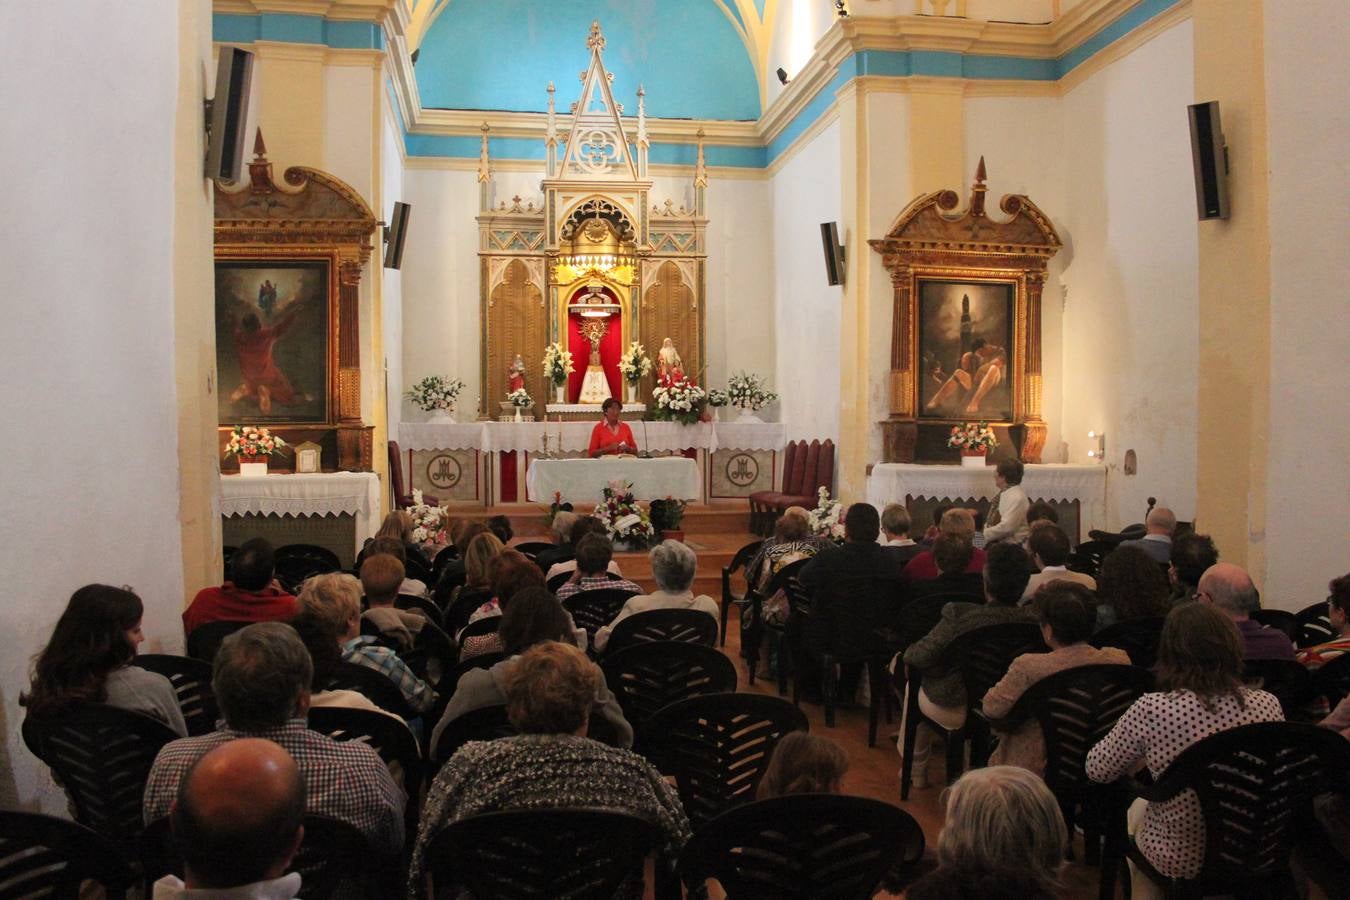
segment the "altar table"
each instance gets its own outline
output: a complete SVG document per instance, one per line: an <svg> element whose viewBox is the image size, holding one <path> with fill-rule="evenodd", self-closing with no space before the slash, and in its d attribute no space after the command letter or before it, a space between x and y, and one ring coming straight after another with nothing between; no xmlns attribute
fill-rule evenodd
<svg viewBox="0 0 1350 900"><path fill-rule="evenodd" d="M372 472L335 472L331 473L281 474L252 477L230 474L219 477L220 509L222 517L270 516L316 517L352 515L355 526L352 541L354 552L359 550L367 538L374 536L382 517L380 482Z"/></svg>
<svg viewBox="0 0 1350 900"><path fill-rule="evenodd" d="M463 423L399 423L398 438L402 450L480 450L488 452L542 452L544 434L549 436L551 450L566 452L586 451L595 422L546 422L536 421L508 422L476 421ZM725 449L778 451L785 447L785 428L782 423L702 422L687 426L676 422L628 420L640 449L652 452L678 452L690 449L713 451Z"/></svg>
<svg viewBox="0 0 1350 900"><path fill-rule="evenodd" d="M539 502L551 500L555 492L560 493L563 499L584 504L599 501L604 487L616 479L631 483L634 496L640 500L662 499L668 497L695 501L700 497L702 477L699 467L695 461L685 457L668 457L648 459L607 457L599 459L536 459L531 462L527 475L527 499Z"/></svg>

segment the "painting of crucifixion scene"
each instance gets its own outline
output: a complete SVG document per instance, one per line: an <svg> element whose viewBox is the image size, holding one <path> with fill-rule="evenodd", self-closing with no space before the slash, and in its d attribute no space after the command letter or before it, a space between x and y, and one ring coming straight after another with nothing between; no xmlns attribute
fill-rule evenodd
<svg viewBox="0 0 1350 900"><path fill-rule="evenodd" d="M919 284L918 300L920 395L920 418L1001 420L1010 421L1013 413L1009 354L1013 339L1014 284L923 280Z"/></svg>

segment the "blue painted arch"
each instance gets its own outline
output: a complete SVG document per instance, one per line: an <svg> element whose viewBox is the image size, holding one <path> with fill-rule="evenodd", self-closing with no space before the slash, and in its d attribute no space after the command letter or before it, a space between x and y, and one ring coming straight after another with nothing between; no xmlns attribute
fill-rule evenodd
<svg viewBox="0 0 1350 900"><path fill-rule="evenodd" d="M627 116L635 114L637 85L645 86L647 115L662 118L698 118L757 121L761 112L758 84L752 62L735 26L713 0L451 0L423 37L415 73L423 108L545 112L548 81L555 82L558 110L565 113L580 91L578 76L590 61L586 38L592 20L599 20L606 40L604 64L613 75L612 87Z"/></svg>

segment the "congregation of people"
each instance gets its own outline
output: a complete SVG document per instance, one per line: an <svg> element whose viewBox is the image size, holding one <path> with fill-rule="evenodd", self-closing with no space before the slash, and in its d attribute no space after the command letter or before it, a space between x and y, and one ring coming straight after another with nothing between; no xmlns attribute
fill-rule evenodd
<svg viewBox="0 0 1350 900"><path fill-rule="evenodd" d="M294 897L302 887L291 865L304 840L306 815L328 816L357 830L374 855L404 860L408 897L424 897L434 841L447 826L487 813L551 808L623 810L655 823L657 868L669 878L700 823L682 804L680 791L635 740L635 728L598 663L614 657L615 637L648 612L675 610L706 617L711 635L728 610L694 588L699 559L685 542L662 541L649 552L652 590L623 575L605 524L596 518L558 510L550 523L551 543L516 542L509 520L456 520L448 547L433 556L413 541L407 513L392 512L350 571L319 572L289 586L278 579L276 550L263 538L247 541L231 553L226 583L201 591L182 614L188 646L214 628L209 685L220 720L190 729L171 680L137 664L143 606L132 590L92 584L75 592L35 666L22 702L33 720L52 720L91 703L149 716L169 732L153 761L141 800L144 826L166 822L183 867L155 882L154 897ZM1085 754L1086 778L1105 784L1145 772L1157 781L1187 749L1230 728L1299 718L1350 736L1350 698L1332 707L1309 693L1291 704L1252 679L1254 664L1273 659L1317 671L1350 651L1350 574L1333 580L1326 606L1328 639L1299 649L1286 631L1261 623L1261 599L1248 574L1161 506L1150 509L1142 534L1082 567L1052 505L1027 500L1020 461L1002 460L994 477L1000 493L987 511L944 505L921 535L903 504L849 506L842 544L813 532L806 509L789 507L745 565L740 650L753 673L761 644L779 638L770 662L786 667L807 702L888 703L872 694L893 689L903 714L897 738L904 792L934 783L933 764L973 716L990 725L988 764L946 774L945 825L921 866L892 865L886 884L914 898L1058 897L1072 829L1046 781L1047 737L1039 719L1015 715L1038 684L1085 667L1143 667L1153 681ZM1133 897L1162 896L1159 880L1196 877L1205 858L1205 823L1194 792L1163 800L1136 800L1126 814L1127 831L1146 864L1130 868ZM778 735L754 794L760 800L804 794L839 795L851 760L837 743L801 730ZM359 710L403 730L431 766L424 787L363 740L340 740L311 725L311 710ZM1007 624L1039 629L1039 646L1011 658L982 695L970 695L960 648L972 633ZM458 741L466 722L499 709L499 738ZM1344 827L1343 805L1323 800L1317 818L1329 832ZM862 677L879 656L885 660L889 684ZM1111 637L1144 631L1150 652Z"/></svg>

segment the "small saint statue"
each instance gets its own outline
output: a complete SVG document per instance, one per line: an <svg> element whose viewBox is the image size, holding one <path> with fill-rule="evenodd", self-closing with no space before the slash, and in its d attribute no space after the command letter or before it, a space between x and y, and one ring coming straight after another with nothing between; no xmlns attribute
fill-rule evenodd
<svg viewBox="0 0 1350 900"><path fill-rule="evenodd" d="M672 338L666 337L658 353L657 372L659 382L664 385L670 385L684 378L681 358L673 343Z"/></svg>
<svg viewBox="0 0 1350 900"><path fill-rule="evenodd" d="M580 404L601 403L612 396L607 379L602 367L599 349L600 342L608 331L608 327L604 320L591 318L581 326L582 335L589 341L591 348L587 368L584 375L579 400Z"/></svg>
<svg viewBox="0 0 1350 900"><path fill-rule="evenodd" d="M525 387L525 373L526 369L522 356L518 353L507 370L508 380L507 390L509 394Z"/></svg>

